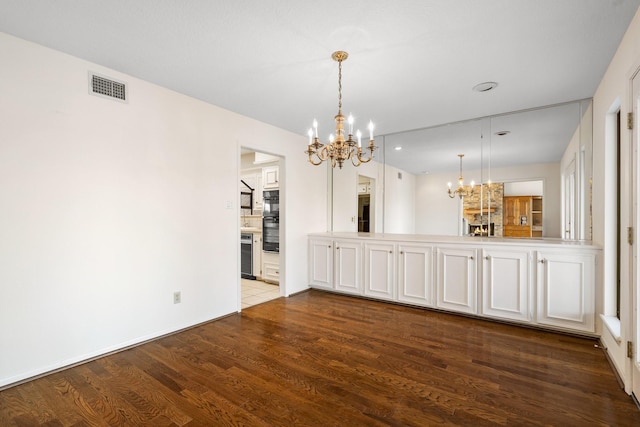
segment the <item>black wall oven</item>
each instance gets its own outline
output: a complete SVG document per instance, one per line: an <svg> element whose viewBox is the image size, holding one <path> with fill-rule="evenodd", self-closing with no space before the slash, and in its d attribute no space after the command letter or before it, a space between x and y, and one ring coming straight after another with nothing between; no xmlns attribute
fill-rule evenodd
<svg viewBox="0 0 640 427"><path fill-rule="evenodd" d="M263 251L279 253L279 190L270 190L263 193L263 222L262 226L263 234Z"/></svg>

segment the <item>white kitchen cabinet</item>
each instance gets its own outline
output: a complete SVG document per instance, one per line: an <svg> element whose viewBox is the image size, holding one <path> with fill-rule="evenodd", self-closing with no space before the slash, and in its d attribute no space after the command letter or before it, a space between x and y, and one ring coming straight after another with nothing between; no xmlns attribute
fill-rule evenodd
<svg viewBox="0 0 640 427"><path fill-rule="evenodd" d="M571 244L557 239L542 239L535 241L512 239L475 239L464 237L381 234L341 232L333 233L314 233L309 236L309 282L311 287L428 307L435 307L446 311L477 315L485 318L538 326L546 329L578 332L582 334L595 335L595 281L596 263L602 251L598 246L587 243L575 242Z"/></svg>
<svg viewBox="0 0 640 427"><path fill-rule="evenodd" d="M252 253L253 258L253 274L256 278L260 279L262 276L262 233L253 231L253 255Z"/></svg>
<svg viewBox="0 0 640 427"><path fill-rule="evenodd" d="M537 320L539 324L559 327L588 332L595 332L595 305L594 301L595 275L595 254L545 251L543 250L536 253L538 302Z"/></svg>
<svg viewBox="0 0 640 427"><path fill-rule="evenodd" d="M477 310L476 299L477 275L477 270L476 249L440 247L437 250L438 263L437 268L437 307L453 311L476 314Z"/></svg>
<svg viewBox="0 0 640 427"><path fill-rule="evenodd" d="M354 241L343 241L337 240L333 243L335 247L334 252L334 286L336 290L343 292L355 294L362 294L362 283L361 279L362 259L362 246L360 242Z"/></svg>
<svg viewBox="0 0 640 427"><path fill-rule="evenodd" d="M262 277L263 281L274 283L279 283L279 272L280 268L279 261L279 253L268 252L262 251Z"/></svg>
<svg viewBox="0 0 640 427"><path fill-rule="evenodd" d="M256 173L255 176L256 186L256 190L254 193L254 201L253 208L254 214L258 215L262 215L263 205L263 190L262 177L262 173Z"/></svg>
<svg viewBox="0 0 640 427"><path fill-rule="evenodd" d="M279 187L279 167L277 166L262 167L262 184L264 189L275 189Z"/></svg>
<svg viewBox="0 0 640 427"><path fill-rule="evenodd" d="M368 183L361 183L359 184L358 185L358 194L370 194L371 190L371 185Z"/></svg>
<svg viewBox="0 0 640 427"><path fill-rule="evenodd" d="M393 299L395 286L395 245L390 243L380 242L373 243L364 243L364 295L375 297L382 299Z"/></svg>
<svg viewBox="0 0 640 427"><path fill-rule="evenodd" d="M433 306L433 247L429 246L421 246L400 244L398 247L398 300L403 302L426 306Z"/></svg>
<svg viewBox="0 0 640 427"><path fill-rule="evenodd" d="M482 284L482 305L481 314L492 317L527 322L531 320L529 303L530 283L530 273L531 255L528 250L515 248L491 248L482 250L483 279Z"/></svg>
<svg viewBox="0 0 640 427"><path fill-rule="evenodd" d="M328 239L317 239L313 238L309 240L309 284L313 287L318 288L329 289L333 289L333 241Z"/></svg>

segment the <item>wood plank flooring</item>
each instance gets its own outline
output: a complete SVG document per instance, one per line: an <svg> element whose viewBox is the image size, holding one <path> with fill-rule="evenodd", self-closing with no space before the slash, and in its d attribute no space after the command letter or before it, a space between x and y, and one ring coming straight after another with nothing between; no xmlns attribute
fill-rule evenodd
<svg viewBox="0 0 640 427"><path fill-rule="evenodd" d="M331 294L313 290L286 299L281 298L243 310L242 314L228 317L2 391L0 395L0 426L105 426L109 425L190 426L415 426L442 425L592 426L640 426L640 411L619 386L602 350L591 340L450 315L442 313Z"/></svg>

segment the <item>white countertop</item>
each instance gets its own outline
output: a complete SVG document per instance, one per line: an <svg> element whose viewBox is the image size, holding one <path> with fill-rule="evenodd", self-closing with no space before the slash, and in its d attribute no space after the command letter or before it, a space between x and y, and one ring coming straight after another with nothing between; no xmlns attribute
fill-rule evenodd
<svg viewBox="0 0 640 427"><path fill-rule="evenodd" d="M564 240L559 238L525 238L491 237L457 236L431 235L409 234L375 233L345 232L325 232L323 233L312 233L308 236L318 237L346 239L391 241L409 242L467 244L470 245L510 245L536 247L565 247L569 246L578 248L591 249L601 249L598 245L594 244L590 241L568 240Z"/></svg>
<svg viewBox="0 0 640 427"><path fill-rule="evenodd" d="M262 229L258 227L241 227L240 230L241 233L262 233Z"/></svg>

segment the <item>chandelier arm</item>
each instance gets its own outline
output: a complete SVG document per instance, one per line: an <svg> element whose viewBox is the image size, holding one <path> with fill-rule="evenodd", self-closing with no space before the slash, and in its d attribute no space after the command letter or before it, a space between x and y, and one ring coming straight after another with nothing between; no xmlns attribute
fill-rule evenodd
<svg viewBox="0 0 640 427"><path fill-rule="evenodd" d="M358 147L354 150L358 150L351 153L355 153L355 155L351 155L351 161L353 165L357 167L358 166L363 162L361 158L361 148Z"/></svg>

